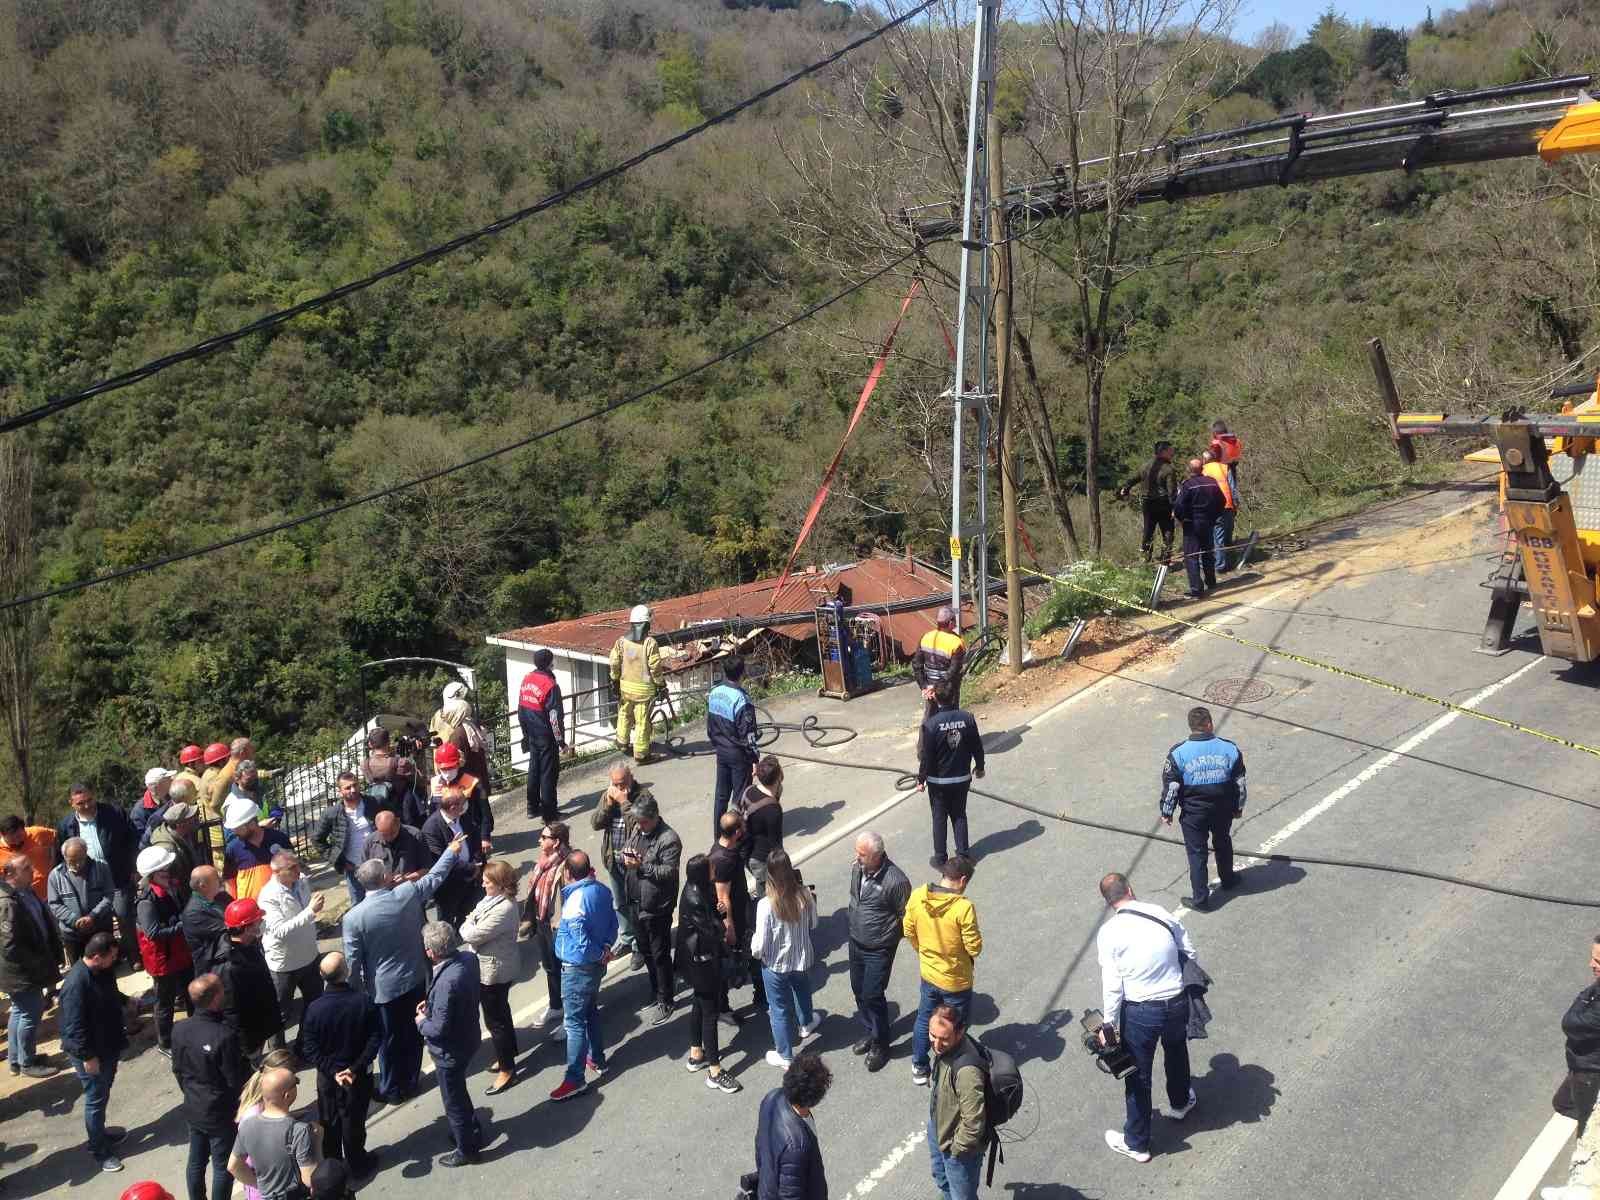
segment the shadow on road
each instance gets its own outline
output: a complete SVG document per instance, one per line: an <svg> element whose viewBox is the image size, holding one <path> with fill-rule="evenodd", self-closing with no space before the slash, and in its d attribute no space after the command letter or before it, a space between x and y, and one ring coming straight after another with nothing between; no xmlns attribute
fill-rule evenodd
<svg viewBox="0 0 1600 1200"><path fill-rule="evenodd" d="M1204 1075L1194 1074L1194 1089L1201 1101L1196 1109L1181 1125L1167 1121L1167 1129L1181 1131L1182 1140L1177 1148L1188 1148L1188 1140L1193 1134L1218 1131L1235 1125L1259 1123L1269 1115L1280 1094L1272 1072L1259 1065L1241 1063L1236 1054L1220 1053L1210 1059L1210 1070Z"/></svg>
<svg viewBox="0 0 1600 1200"><path fill-rule="evenodd" d="M982 1030L981 1041L1011 1054L1020 1066L1033 1061L1054 1062L1061 1056L1066 1044L1062 1031L1073 1019L1074 1015L1070 1009L1057 1009L1048 1013L1037 1023L1015 1023Z"/></svg>
<svg viewBox="0 0 1600 1200"><path fill-rule="evenodd" d="M1042 835L1045 830L1039 821L1030 818L1015 827L989 832L970 845L971 855L980 861L989 856L1017 847Z"/></svg>
<svg viewBox="0 0 1600 1200"><path fill-rule="evenodd" d="M1304 869L1291 863L1268 862L1240 867L1237 872L1239 887L1232 892L1213 887L1208 909L1215 911L1243 897L1272 891L1301 882L1307 876Z"/></svg>
<svg viewBox="0 0 1600 1200"><path fill-rule="evenodd" d="M837 800L820 805L798 808L785 808L783 812L784 836L802 837L809 836L818 832L829 824L833 815L845 806L845 800Z"/></svg>
<svg viewBox="0 0 1600 1200"><path fill-rule="evenodd" d="M1006 1182L1003 1189L1015 1200L1095 1200L1088 1194L1066 1184L1052 1182L1046 1183Z"/></svg>

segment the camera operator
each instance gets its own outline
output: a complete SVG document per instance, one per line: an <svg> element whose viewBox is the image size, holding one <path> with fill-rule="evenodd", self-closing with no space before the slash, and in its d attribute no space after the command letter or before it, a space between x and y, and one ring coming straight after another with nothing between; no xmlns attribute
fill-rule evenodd
<svg viewBox="0 0 1600 1200"><path fill-rule="evenodd" d="M1153 904L1137 901L1128 879L1120 873L1109 873L1099 883L1100 894L1112 911L1097 933L1097 950L1101 971L1105 1020L1097 1037L1102 1046L1121 1040L1133 1057L1137 1068L1124 1078L1126 1110L1124 1131L1106 1130L1104 1137L1110 1149L1143 1164L1149 1161L1154 1057L1158 1043L1164 1050L1170 1119L1183 1120L1197 1104L1191 1081L1187 1042L1190 1003L1183 984L1183 956L1194 957L1195 949L1187 931L1169 912Z"/></svg>
<svg viewBox="0 0 1600 1200"><path fill-rule="evenodd" d="M1543 1200L1590 1200L1600 1194L1600 1123L1593 1119L1597 1092L1600 1088L1600 937L1590 947L1591 984L1578 994L1561 1021L1568 1072L1554 1098L1556 1111L1579 1122L1566 1186L1544 1188L1541 1193Z"/></svg>

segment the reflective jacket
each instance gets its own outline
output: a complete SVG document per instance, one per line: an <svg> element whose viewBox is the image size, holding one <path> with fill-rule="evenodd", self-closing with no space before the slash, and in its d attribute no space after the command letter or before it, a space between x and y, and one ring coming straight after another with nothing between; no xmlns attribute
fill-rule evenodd
<svg viewBox="0 0 1600 1200"><path fill-rule="evenodd" d="M1233 509L1235 505L1229 480L1227 466L1220 462L1207 463L1203 468L1203 474L1216 482L1222 494L1224 505L1224 510Z"/></svg>
<svg viewBox="0 0 1600 1200"><path fill-rule="evenodd" d="M518 719L524 737L554 738L556 742L564 742L563 729L563 701L558 683L551 672L536 669L525 675L520 688L518 706Z"/></svg>
<svg viewBox="0 0 1600 1200"><path fill-rule="evenodd" d="M743 688L724 681L710 692L707 699L707 736L718 758L728 762L758 761L758 755L755 708Z"/></svg>
<svg viewBox="0 0 1600 1200"><path fill-rule="evenodd" d="M1242 455L1242 442L1237 435L1230 433L1214 434L1209 448L1217 459L1224 464L1236 463Z"/></svg>
<svg viewBox="0 0 1600 1200"><path fill-rule="evenodd" d="M629 700L650 700L663 680L660 649L656 640L648 636L642 641L634 641L623 635L616 640L610 654L610 675L612 682L619 683L622 697Z"/></svg>
<svg viewBox="0 0 1600 1200"><path fill-rule="evenodd" d="M1246 772L1242 754L1234 742L1211 734L1191 734L1189 738L1171 748L1163 765L1160 810L1163 818L1170 818L1177 807L1230 806L1233 812L1242 813L1246 802Z"/></svg>
<svg viewBox="0 0 1600 1200"><path fill-rule="evenodd" d="M959 683L964 665L964 644L959 634L935 628L924 635L913 658L912 668L916 684L922 688L936 686L947 680Z"/></svg>

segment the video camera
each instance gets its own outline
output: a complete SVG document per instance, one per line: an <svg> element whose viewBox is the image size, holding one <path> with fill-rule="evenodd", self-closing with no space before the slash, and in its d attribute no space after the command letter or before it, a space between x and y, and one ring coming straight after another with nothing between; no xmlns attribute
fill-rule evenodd
<svg viewBox="0 0 1600 1200"><path fill-rule="evenodd" d="M416 757L430 746L431 738L424 736L402 733L396 735L393 739L393 745L397 754L403 757Z"/></svg>
<svg viewBox="0 0 1600 1200"><path fill-rule="evenodd" d="M1116 1034L1115 1027L1111 1026L1110 1044L1102 1045L1099 1039L1101 1028L1107 1024L1101 1010L1089 1009L1079 1019L1084 1031L1082 1040L1085 1048L1094 1057L1099 1070L1115 1078L1120 1079L1135 1070L1137 1065L1131 1052Z"/></svg>

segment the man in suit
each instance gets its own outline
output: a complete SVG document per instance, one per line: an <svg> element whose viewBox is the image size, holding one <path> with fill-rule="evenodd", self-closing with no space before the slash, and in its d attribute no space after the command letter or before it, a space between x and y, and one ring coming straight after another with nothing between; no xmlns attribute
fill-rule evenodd
<svg viewBox="0 0 1600 1200"><path fill-rule="evenodd" d="M438 888L435 898L439 917L458 930L483 894L479 880L485 859L484 838L478 816L463 795L447 792L442 798L439 810L427 819L421 829L424 845L431 854L441 854L455 839L464 839L462 849L444 883Z"/></svg>
<svg viewBox="0 0 1600 1200"><path fill-rule="evenodd" d="M440 1166L460 1167L476 1160L483 1134L467 1091L466 1074L480 1043L479 1009L481 990L478 956L459 949L455 928L443 921L435 921L423 929L423 945L433 971L425 1001L417 1006L415 1020L435 1062L438 1085L456 1149L440 1157Z"/></svg>
<svg viewBox="0 0 1600 1200"><path fill-rule="evenodd" d="M414 881L394 883L385 863L372 859L358 867L357 878L366 892L365 898L345 915L343 923L344 953L350 969L352 985L364 991L377 1004L383 1029L378 1096L387 1103L403 1102L418 1091L420 1077L422 1040L416 1029L415 1012L426 996L427 965L421 938L425 906L447 879L465 845L464 837L450 841L426 876Z"/></svg>

